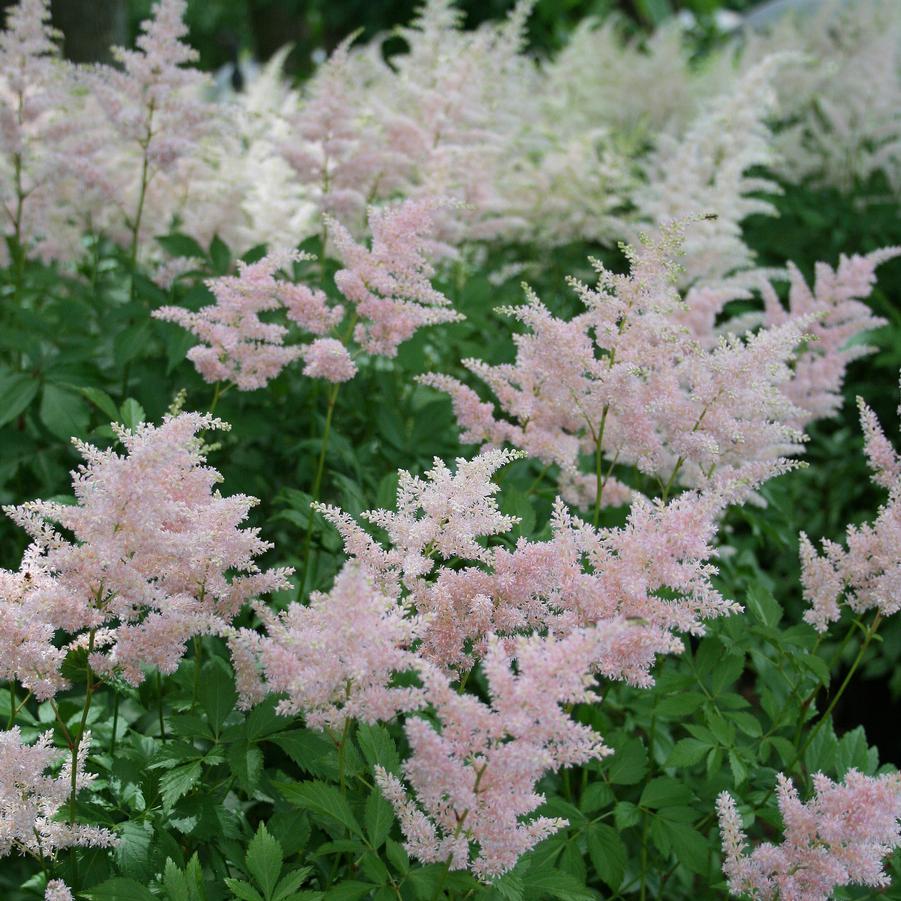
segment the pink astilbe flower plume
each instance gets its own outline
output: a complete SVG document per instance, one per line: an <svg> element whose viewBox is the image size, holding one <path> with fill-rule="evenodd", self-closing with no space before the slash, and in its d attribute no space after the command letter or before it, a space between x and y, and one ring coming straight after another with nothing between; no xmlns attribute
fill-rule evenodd
<svg viewBox="0 0 901 901"><path fill-rule="evenodd" d="M355 327L354 338L368 353L391 357L396 355L398 346L423 326L460 320L462 316L449 308L450 300L432 286L431 280L435 273L432 260L451 251L433 239L435 200L421 199L369 210L369 226L372 238L369 248L356 242L348 230L334 219L327 219L330 236L337 254L345 267L336 273L335 282L341 293L353 307L359 321Z"/></svg>
<svg viewBox="0 0 901 901"><path fill-rule="evenodd" d="M901 845L901 776L896 773L870 778L851 768L841 783L836 783L819 773L813 776L815 794L809 802L802 803L791 780L778 773L778 802L784 825L785 836L783 844L761 843L748 855L747 840L734 799L725 791L717 798L717 805L724 856L723 869L733 895L750 897L760 901L827 901L839 886L862 885L876 888L888 886L891 881L883 869L883 859Z"/></svg>
<svg viewBox="0 0 901 901"><path fill-rule="evenodd" d="M78 129L81 104L72 88L71 68L60 60L56 42L62 35L50 26L50 0L20 0L7 11L6 29L0 33L0 199L6 216L3 229L14 241L22 254L55 259L78 253L80 235L72 233L60 212L60 197L64 192L62 184L68 172L70 140Z"/></svg>
<svg viewBox="0 0 901 901"><path fill-rule="evenodd" d="M114 54L121 67L99 65L85 72L84 78L111 131L110 144L99 166L108 170L97 175L118 205L125 227L124 231L111 230L112 236L128 236L134 253L148 226L147 206L151 184L160 174L174 179L161 203L168 208L181 192L176 188L179 164L197 154L201 143L223 126L220 108L203 100L202 93L208 82L207 76L191 66L200 55L183 40L188 32L184 19L186 0L156 0L151 18L142 23L136 49L114 48ZM166 228L169 222L155 222L156 227ZM163 211L171 217L174 208Z"/></svg>
<svg viewBox="0 0 901 901"><path fill-rule="evenodd" d="M478 540L509 531L518 519L500 513L495 497L500 488L491 478L505 464L520 457L519 452L494 450L481 454L471 461L458 458L456 472L451 471L438 457L433 462L433 467L421 479L402 469L399 474L396 511L376 510L364 512L361 518L386 531L390 545L387 551L366 533L350 516L334 506L315 504L315 508L337 528L344 540L347 553L377 575L389 592L396 591L402 583L410 588L416 579L431 572L435 565L435 557L490 561L491 553Z"/></svg>
<svg viewBox="0 0 901 901"><path fill-rule="evenodd" d="M33 543L23 562L22 576L0 609L13 622L21 610L41 610L40 629L45 623L74 637L73 643L89 649L91 665L99 672L117 671L135 686L144 679L143 666L153 666L165 673L174 672L192 635L221 633L248 599L286 586L286 569L260 571L254 559L270 547L254 529L239 527L256 500L244 495L222 496L215 487L222 477L206 463L198 431L227 426L209 415L184 413L165 419L159 427L144 423L131 432L115 424L113 428L125 450L123 454L75 442L86 462L73 475L74 505L39 500L4 510L31 535ZM58 658L48 634L36 627L34 637L46 645L43 658L38 647L19 647L26 660L20 666L40 671L28 677L37 690L46 695L59 679L49 666Z"/></svg>
<svg viewBox="0 0 901 901"><path fill-rule="evenodd" d="M383 594L359 568L349 564L339 575L329 593L313 593L308 607L296 602L277 615L260 604L256 608L265 629L264 635L244 628L229 638L244 704L262 699L266 693L285 694L276 710L283 715L302 713L310 728L340 730L350 718L372 723L391 719L399 713L421 708L424 704L422 689L391 686L393 675L417 668L418 659L410 649L423 625L419 617L413 615L395 599ZM258 670L265 676L265 684L258 679Z"/></svg>
<svg viewBox="0 0 901 901"><path fill-rule="evenodd" d="M66 884L61 879L54 879L49 881L46 887L44 897L44 901L74 901L74 897Z"/></svg>
<svg viewBox="0 0 901 901"><path fill-rule="evenodd" d="M852 611L858 615L875 608L880 616L888 616L901 609L901 459L890 443L872 410L858 397L858 403L865 440L865 451L873 474L872 481L890 494L872 523L848 527L846 534L847 550L837 543L827 539L822 542L822 555L818 554L805 533L800 534L800 550L804 596L810 606L803 618L821 632L826 631L830 622L838 621L841 616L840 598L844 598Z"/></svg>
<svg viewBox="0 0 901 901"><path fill-rule="evenodd" d="M203 342L190 349L187 355L207 382L232 382L242 391L262 388L292 362L305 357L309 350L297 345L286 346L287 327L276 322L263 321L260 314L286 308L288 318L315 334L324 334L340 322L344 312L340 306L329 307L325 294L277 277L278 271L289 268L294 261L309 258L297 252L272 252L254 264L239 263L238 275L211 279L206 283L217 302L195 312L176 306L158 308L153 314L156 318L177 323L194 334ZM324 376L347 375L347 361L343 359L337 363L321 364L311 373Z"/></svg>
<svg viewBox="0 0 901 901"><path fill-rule="evenodd" d="M487 880L512 868L520 856L542 840L567 825L566 820L544 817L527 818L545 800L534 788L540 777L561 767L582 764L610 753L593 729L572 720L560 705L596 700L589 671L615 630L575 631L561 641L543 637L518 638L511 654L500 640L490 640L484 663L490 698L488 705L471 695L458 693L441 671L425 664L421 673L427 696L441 730L422 717L411 717L404 725L412 753L403 766L405 782L377 766L375 778L382 792L395 808L410 854L425 863L448 862L451 869L470 869L479 877ZM510 670L515 657L516 671Z"/></svg>
<svg viewBox="0 0 901 901"><path fill-rule="evenodd" d="M802 435L792 423L801 414L782 389L793 377L789 364L805 330L807 321L798 318L742 339L728 334L705 348L682 322L685 307L674 284L675 258L681 245L681 228L673 225L660 239L629 250L631 274L615 275L593 260L599 280L595 288L570 280L586 311L568 320L555 317L530 290L525 305L503 310L527 326L528 332L514 336L517 351L516 362L491 366L479 360L463 360L465 366L492 389L502 416L464 384L448 376L428 374L419 381L449 393L465 440L493 445L510 443L546 464L559 466L560 491L579 505L629 500L629 490L606 475L598 489L596 476L579 471L583 454L604 459L603 472L611 472L613 465L632 466L657 480L664 496L676 485L699 487L710 484L715 475L738 481L746 471L770 465L774 475L783 469L785 456L798 450Z"/></svg>
<svg viewBox="0 0 901 901"><path fill-rule="evenodd" d="M46 772L64 755L52 745L52 732L45 732L31 745L23 742L19 727L0 732L0 858L17 851L51 859L59 850L75 846L109 847L119 843L114 832L96 826L70 825L57 819L57 815L69 799L73 784L71 758L66 759L56 776ZM91 734L86 732L77 757L74 785L78 791L89 786L95 777L84 769ZM64 894L57 894L56 898L66 898Z"/></svg>
<svg viewBox="0 0 901 901"><path fill-rule="evenodd" d="M683 647L677 633L702 634L704 620L737 612L739 606L723 598L710 582L716 570L709 562L718 517L736 489L727 484L712 493L687 492L668 503L636 502L625 528L596 529L569 514L560 500L556 503L548 541L519 540L512 551L489 541L509 531L517 520L499 511L492 474L519 454L492 449L469 461L458 460L455 474L439 461L422 479L401 471L396 511L366 511L361 517L386 533L387 543L380 543L339 508L321 505L317 508L339 531L351 560L370 574L387 595L401 598L425 617L417 653L446 670L468 671L485 654L490 634L508 638L533 630L562 637L579 628L632 620L629 630L621 631L595 665L604 675L643 686L653 683L649 671L658 654L679 652Z"/></svg>
<svg viewBox="0 0 901 901"><path fill-rule="evenodd" d="M788 268L790 286L788 310L784 309L769 282L762 286L765 308L765 321L768 326L781 325L792 317L807 317L810 341L797 358L792 379L784 388L785 393L803 412L800 421L802 425L813 419L834 416L843 402L841 393L847 368L855 360L874 352L874 347L851 341L861 334L886 324L886 320L876 316L862 300L870 295L875 284L875 270L881 264L901 255L901 247L889 247L864 255L842 256L835 270L823 262L816 264L814 287L809 288L799 270L791 263Z"/></svg>

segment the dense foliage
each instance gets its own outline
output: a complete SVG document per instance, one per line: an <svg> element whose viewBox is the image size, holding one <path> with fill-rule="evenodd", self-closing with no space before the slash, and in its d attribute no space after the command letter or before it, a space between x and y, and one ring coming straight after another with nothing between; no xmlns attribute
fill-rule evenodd
<svg viewBox="0 0 901 901"><path fill-rule="evenodd" d="M57 58L44 0L20 0L0 41L0 158L7 252L0 278L0 635L0 893L13 901L219 901L666 898L900 898L901 746L892 707L901 688L901 463L898 456L901 136L901 18L894 3L861 3L859 16L787 23L704 54L672 25L641 44L626 41L617 23L586 21L555 56L538 63L522 48L531 5L522 1L507 21L464 32L453 4L431 0L402 34L407 49L387 64L377 46L345 44L299 89L280 77L277 59L242 95L212 100L184 37L183 0L161 0L119 68L66 66Z"/></svg>

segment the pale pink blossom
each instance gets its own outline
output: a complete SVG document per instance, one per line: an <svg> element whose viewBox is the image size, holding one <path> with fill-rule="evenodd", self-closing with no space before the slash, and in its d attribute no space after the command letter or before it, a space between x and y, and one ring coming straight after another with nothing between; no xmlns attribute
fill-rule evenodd
<svg viewBox="0 0 901 901"><path fill-rule="evenodd" d="M86 462L73 475L74 505L38 500L4 510L31 535L33 543L23 562L21 590L27 573L33 573L19 600L3 603L4 616L13 616L18 608L42 611L37 627L46 622L89 649L91 665L99 672L117 672L134 685L144 680L143 666L153 666L165 673L174 673L192 635L221 633L248 599L286 585L286 569L260 571L254 559L270 547L254 529L239 527L256 500L242 494L223 497L215 487L222 479L218 472L207 464L198 431L226 426L209 415L184 413L165 419L159 427L144 423L131 432L113 425L125 453L75 442ZM60 678L49 669L56 653L48 646L39 673L27 677L46 695ZM33 669L38 650L30 650L28 661ZM42 640L45 633L35 630L33 640Z"/></svg>
<svg viewBox="0 0 901 901"><path fill-rule="evenodd" d="M736 484L749 469L769 464L776 473L787 455L798 452L802 436L793 423L800 413L783 389L792 379L791 361L808 323L800 317L743 338L728 334L705 347L696 340L682 321L684 305L673 281L681 230L674 226L659 240L630 250L631 274L615 275L593 260L599 283L595 288L570 280L586 310L570 319L557 318L529 289L526 304L503 310L526 326L527 332L515 335L516 362L494 365L470 359L462 363L492 390L499 412L467 386L449 376L429 374L419 380L449 393L466 441L495 445L509 443L549 465L559 467L560 488L584 500L588 480L580 469L582 456L602 457L604 474L616 465L632 466L655 479L664 496L677 485L701 487L722 476ZM625 494L619 486L605 501L621 503ZM603 476L598 503L603 507L607 476Z"/></svg>
<svg viewBox="0 0 901 901"><path fill-rule="evenodd" d="M319 338L302 348L302 357L305 363L303 371L304 375L317 378L321 378L333 383L341 383L351 379L357 374L357 368L348 350L339 340L332 338Z"/></svg>
<svg viewBox="0 0 901 901"><path fill-rule="evenodd" d="M865 439L866 455L873 471L872 482L889 491L889 495L873 522L848 527L845 538L847 549L828 539L821 542L822 554L818 554L805 533L800 535L803 594L810 606L803 618L821 632L841 617L840 599L844 599L851 610L859 615L873 608L884 617L901 610L901 460L884 433L873 411L859 397L858 402Z"/></svg>
<svg viewBox="0 0 901 901"><path fill-rule="evenodd" d="M290 318L304 320L306 325L340 320L340 308L332 314L311 290L277 277L278 271L289 268L294 261L305 258L297 252L272 252L254 264L239 262L237 276L223 276L206 282L217 302L194 312L183 307L166 306L153 311L156 318L177 323L197 336L202 342L189 350L187 355L207 382L232 382L241 390L253 390L263 387L291 363L301 358L304 352L299 345L285 345L288 328L276 322L266 321L260 315L288 306Z"/></svg>
<svg viewBox="0 0 901 901"><path fill-rule="evenodd" d="M72 759L67 755L57 775L48 775L47 770L64 755L52 745L51 731L42 733L34 744L24 744L19 728L15 727L7 731L0 731L0 858L16 851L52 859L58 850L75 846L110 847L119 841L113 832L96 826L70 825L57 816L69 799L72 788ZM95 777L84 769L91 734L85 732L76 761L75 788L79 790L89 787ZM64 899L66 895L58 894L54 897Z"/></svg>
<svg viewBox="0 0 901 901"><path fill-rule="evenodd" d="M385 533L387 541L380 544L351 517L336 507L317 507L338 528L351 561L371 574L385 594L401 598L425 617L418 652L425 659L447 670L467 671L484 656L490 634L506 639L532 631L562 636L584 627L604 627L627 618L634 628L620 633L595 665L605 676L643 686L652 684L650 671L658 654L681 652L680 633L703 634L705 620L734 613L741 608L724 598L713 586L712 544L718 518L736 489L726 483L710 494L687 492L667 503L636 500L624 528L596 529L571 515L559 500L554 509L549 540L535 542L521 537L512 550L490 540L510 530L516 519L499 512L492 474L516 456L515 452L492 450L469 461L458 461L456 474L439 461L423 480L401 471L396 511L367 511L360 517Z"/></svg>
<svg viewBox="0 0 901 901"><path fill-rule="evenodd" d="M49 881L45 889L44 901L74 901L74 897L66 884L61 879L54 879Z"/></svg>
<svg viewBox="0 0 901 901"><path fill-rule="evenodd" d="M256 608L264 627L264 635L244 628L229 640L240 662L242 696L245 704L260 699L266 691L283 696L276 710L283 715L302 714L310 728L340 730L349 718L371 723L392 719L398 714L423 707L422 690L392 685L393 675L416 669L419 658L410 650L422 628L422 621L394 598L382 593L362 570L350 564L338 575L329 593L312 593L309 605L295 603L276 615L260 604ZM265 676L265 688L253 677L249 664Z"/></svg>
<svg viewBox="0 0 901 901"><path fill-rule="evenodd" d="M791 780L778 773L778 802L783 821L785 837L781 845L760 842L749 855L746 851L747 840L735 802L728 792L721 793L717 801L724 856L723 869L733 896L751 896L759 901L827 901L839 886L862 885L876 888L888 886L891 881L883 869L883 860L901 844L901 777L896 773L870 778L851 768L841 783L835 783L820 773L813 775L814 795L808 803L802 803Z"/></svg>
<svg viewBox="0 0 901 901"><path fill-rule="evenodd" d="M431 285L435 272L432 261L436 256L448 254L449 250L433 238L435 201L425 199L369 210L370 248L357 243L347 229L334 219L327 219L334 248L344 267L335 274L335 282L340 292L353 307L358 321L354 331L354 339L369 353L391 357L396 355L398 346L423 326L457 321L463 317L451 309L449 299Z"/></svg>
<svg viewBox="0 0 901 901"><path fill-rule="evenodd" d="M811 420L835 415L842 403L842 389L847 368L853 361L873 352L875 348L853 340L863 333L886 324L886 320L874 315L863 299L870 295L875 284L875 270L881 264L901 254L900 247L889 247L864 255L842 256L835 270L824 263L817 263L813 288L808 287L801 273L792 263L788 268L790 287L787 310L783 307L771 285L765 281L762 287L765 309L765 323L769 326L783 324L791 318L806 317L809 340L795 361L793 378L785 385L784 392L803 413L800 421L802 425Z"/></svg>
<svg viewBox="0 0 901 901"><path fill-rule="evenodd" d="M561 641L542 637L518 638L511 654L500 641L490 640L484 663L490 701L486 704L472 695L458 693L441 671L423 664L422 678L428 700L441 727L421 717L408 718L405 729L412 753L403 766L405 783L378 766L375 779L400 818L408 853L425 863L448 863L451 869L469 869L486 881L512 868L523 853L567 824L565 820L545 817L526 819L544 800L535 785L544 774L563 767L583 764L611 753L592 729L573 720L561 705L595 701L589 673L611 633L599 630L575 631Z"/></svg>

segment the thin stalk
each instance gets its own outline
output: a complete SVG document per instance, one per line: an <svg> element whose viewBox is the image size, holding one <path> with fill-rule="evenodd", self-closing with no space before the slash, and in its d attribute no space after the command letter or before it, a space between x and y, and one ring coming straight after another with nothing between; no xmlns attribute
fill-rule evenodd
<svg viewBox="0 0 901 901"><path fill-rule="evenodd" d="M851 681L880 625L882 620L882 612L877 612L867 632L861 647L842 683L823 715L808 735L804 742L797 752L793 766L802 758L805 751L824 724L830 717Z"/></svg>
<svg viewBox="0 0 901 901"><path fill-rule="evenodd" d="M609 410L609 405L605 405L603 409L595 446L596 490L594 509L593 524L595 528L599 525L603 491L605 482L603 478L603 457L602 453L604 436L606 422Z"/></svg>
<svg viewBox="0 0 901 901"><path fill-rule="evenodd" d="M117 737L120 697L118 688L114 687L113 692L113 714L112 731L110 745L110 754L112 757L115 753Z"/></svg>
<svg viewBox="0 0 901 901"><path fill-rule="evenodd" d="M90 662L90 656L93 650L96 630L92 629L89 634L86 669L86 694L77 735L69 737L69 741L71 749L71 787L69 803L70 809L70 824L75 826L76 818L77 772L78 756L86 725L93 695L93 674Z"/></svg>
<svg viewBox="0 0 901 901"><path fill-rule="evenodd" d="M346 795L346 783L345 779L346 757L346 748L350 731L351 721L349 717L345 722L341 738L338 745L339 787L342 795Z"/></svg>
<svg viewBox="0 0 901 901"><path fill-rule="evenodd" d="M10 704L10 711L8 725L7 729L12 729L14 724L17 702L15 685L16 687L15 679L10 679L9 682Z"/></svg>
<svg viewBox="0 0 901 901"><path fill-rule="evenodd" d="M165 729L163 703L163 693L162 678L158 669L156 672L156 682L158 694L158 708L159 722L161 739L164 743L167 739Z"/></svg>
<svg viewBox="0 0 901 901"><path fill-rule="evenodd" d="M319 500L333 416L340 384L336 383L331 386L328 396L326 417L313 484L310 492L313 503ZM309 516L307 529L304 544L302 568L303 568L303 584L306 585L313 527L313 513L311 509Z"/></svg>
<svg viewBox="0 0 901 901"><path fill-rule="evenodd" d="M200 678L202 666L203 648L200 636L194 636L193 642L194 654L194 672L192 698L192 710L196 708L198 702Z"/></svg>

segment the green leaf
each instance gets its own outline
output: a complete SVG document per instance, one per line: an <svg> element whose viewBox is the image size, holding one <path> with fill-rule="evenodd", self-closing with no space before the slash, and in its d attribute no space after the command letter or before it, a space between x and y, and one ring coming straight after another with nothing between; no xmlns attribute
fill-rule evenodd
<svg viewBox="0 0 901 901"><path fill-rule="evenodd" d="M610 782L621 785L632 785L641 781L647 771L647 752L640 740L632 739L625 742L622 746L615 749L614 755L610 758L609 767L607 771Z"/></svg>
<svg viewBox="0 0 901 901"><path fill-rule="evenodd" d="M181 233L172 233L172 234L156 237L157 242L170 256L177 257L195 258L202 260L206 259L206 254L202 247L191 237Z"/></svg>
<svg viewBox="0 0 901 901"><path fill-rule="evenodd" d="M205 901L206 894L203 882L203 876L197 853L195 852L190 859L184 870L179 869L171 857L167 857L164 869L163 885L169 897L169 901Z"/></svg>
<svg viewBox="0 0 901 901"><path fill-rule="evenodd" d="M667 806L685 804L691 801L691 791L685 784L668 777L660 777L652 780L644 787L639 802L639 806L654 809Z"/></svg>
<svg viewBox="0 0 901 901"><path fill-rule="evenodd" d="M320 816L337 821L352 833L362 838L363 833L346 800L334 786L318 781L299 783L276 783L277 788L289 802Z"/></svg>
<svg viewBox="0 0 901 901"><path fill-rule="evenodd" d="M264 901L263 897L248 883L242 880L231 878L225 878L225 885L230 889L234 896L242 901Z"/></svg>
<svg viewBox="0 0 901 901"><path fill-rule="evenodd" d="M11 374L0 378L0 427L12 421L27 408L38 392L40 384L38 380L24 374Z"/></svg>
<svg viewBox="0 0 901 901"><path fill-rule="evenodd" d="M673 851L678 861L694 873L701 875L706 875L708 868L709 843L702 834L692 827L684 823L676 823L661 821L665 823L665 828Z"/></svg>
<svg viewBox="0 0 901 901"><path fill-rule="evenodd" d="M287 753L296 764L306 772L319 777L333 777L337 779L337 766L335 748L322 734L306 730L294 730L279 734L269 739Z"/></svg>
<svg viewBox="0 0 901 901"><path fill-rule="evenodd" d="M372 883L351 880L347 880L333 886L325 893L323 901L356 901L375 889L379 887Z"/></svg>
<svg viewBox="0 0 901 901"><path fill-rule="evenodd" d="M597 823L591 825L587 833L587 845L592 864L599 877L615 892L619 889L625 874L626 850L624 843L615 829L605 824Z"/></svg>
<svg viewBox="0 0 901 901"><path fill-rule="evenodd" d="M271 901L276 886L282 869L283 861L283 853L280 843L268 832L264 823L260 823L257 832L248 847L245 859L248 871L253 877L263 894L265 901Z"/></svg>
<svg viewBox="0 0 901 901"><path fill-rule="evenodd" d="M133 398L127 398L121 405L118 418L121 423L130 431L134 431L136 427L145 421L145 412L140 403Z"/></svg>
<svg viewBox="0 0 901 901"><path fill-rule="evenodd" d="M112 398L105 392L100 389L88 386L80 388L81 393L92 403L111 421L116 421L118 417L118 410Z"/></svg>
<svg viewBox="0 0 901 901"><path fill-rule="evenodd" d="M745 598L748 608L754 617L768 627L775 627L780 621L783 614L782 607L770 591L758 583L753 583L748 589Z"/></svg>
<svg viewBox="0 0 901 901"><path fill-rule="evenodd" d="M202 768L200 762L195 760L189 763L177 766L165 773L160 779L160 789L164 807L169 809L199 782L202 774Z"/></svg>
<svg viewBox="0 0 901 901"><path fill-rule="evenodd" d="M211 242L209 255L213 265L216 275L223 275L227 273L229 269L231 261L231 252L228 246L216 235Z"/></svg>
<svg viewBox="0 0 901 901"><path fill-rule="evenodd" d="M296 897L295 893L312 871L311 867L307 866L292 871L286 874L277 885L273 894L273 901L282 901L290 896Z"/></svg>
<svg viewBox="0 0 901 901"><path fill-rule="evenodd" d="M535 874L530 872L527 877L527 886L530 893L537 891L541 895L556 898L560 901L593 901L598 897L594 892L570 874L556 869Z"/></svg>
<svg viewBox="0 0 901 901"><path fill-rule="evenodd" d="M117 877L108 880L81 893L85 897L93 901L155 901L154 897L144 885L132 879Z"/></svg>
<svg viewBox="0 0 901 901"><path fill-rule="evenodd" d="M263 768L263 753L258 747L249 747L245 741L234 742L229 746L226 756L232 771L237 779L240 786L246 793L250 794L258 787Z"/></svg>
<svg viewBox="0 0 901 901"><path fill-rule="evenodd" d="M677 742L666 760L666 767L682 767L691 766L700 762L711 746L707 743L694 738L684 738Z"/></svg>
<svg viewBox="0 0 901 901"><path fill-rule="evenodd" d="M693 713L706 700L701 692L689 692L676 693L659 700L656 705L656 713L661 716L674 717L681 717Z"/></svg>
<svg viewBox="0 0 901 901"><path fill-rule="evenodd" d="M200 703L207 715L208 720L215 734L219 733L226 718L232 710L237 699L237 694L232 676L227 670L224 663L215 658L203 667L199 696Z"/></svg>
<svg viewBox="0 0 901 901"><path fill-rule="evenodd" d="M380 725L371 725L361 722L357 734L357 740L366 762L371 766L380 765L388 772L400 776L400 759L395 743L387 729Z"/></svg>
<svg viewBox="0 0 901 901"><path fill-rule="evenodd" d="M597 781L589 784L582 793L579 802L580 809L587 814L593 814L614 803L614 795L609 786L602 782Z"/></svg>
<svg viewBox="0 0 901 901"><path fill-rule="evenodd" d="M365 827L371 843L376 850L382 845L390 833L394 820L394 811L392 806L383 798L378 789L374 787L367 800L365 814Z"/></svg>
<svg viewBox="0 0 901 901"><path fill-rule="evenodd" d="M150 849L154 830L150 823L132 822L128 821L123 824L119 833L120 839L115 851L115 855L118 867L122 874L144 881L150 878L152 871L150 864Z"/></svg>
<svg viewBox="0 0 901 901"><path fill-rule="evenodd" d="M45 384L39 412L40 418L48 430L58 437L67 440L74 436L83 436L87 430L89 419L89 411L82 398L73 391L53 384Z"/></svg>

